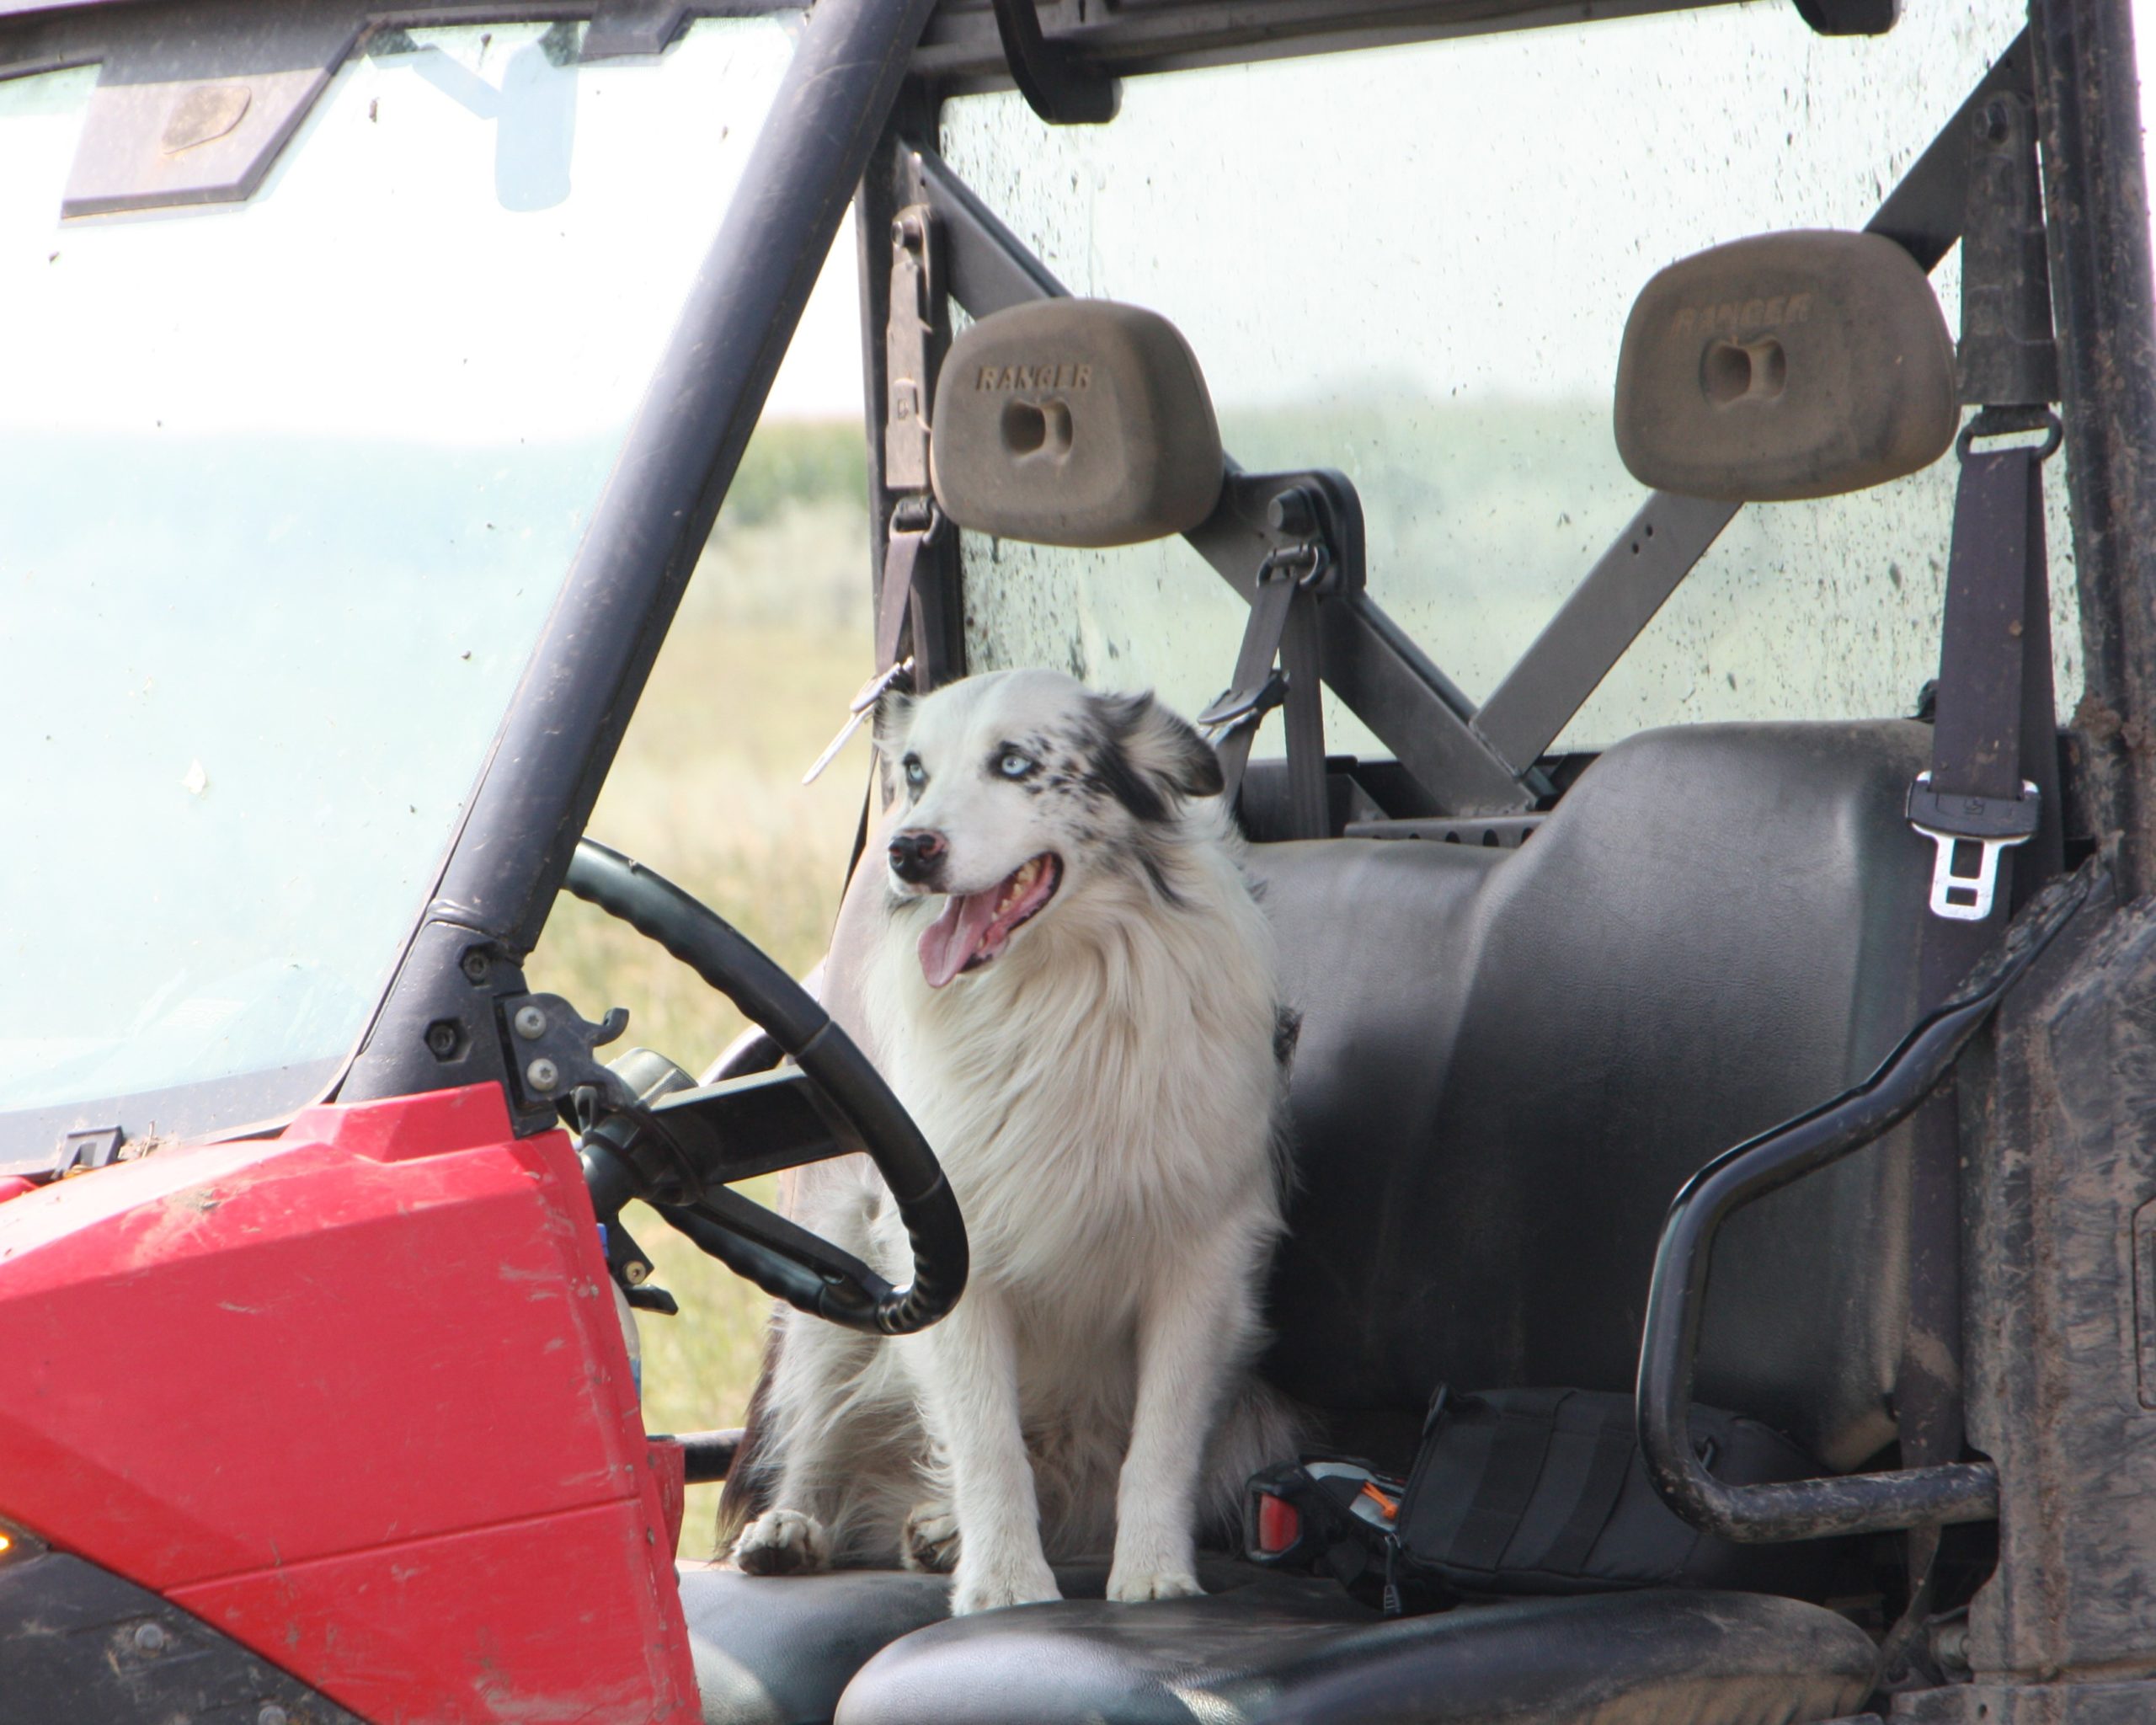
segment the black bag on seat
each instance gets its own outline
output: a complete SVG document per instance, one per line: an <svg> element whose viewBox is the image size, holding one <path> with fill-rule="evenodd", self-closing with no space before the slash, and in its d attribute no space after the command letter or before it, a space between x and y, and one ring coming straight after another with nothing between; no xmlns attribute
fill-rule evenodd
<svg viewBox="0 0 2156 1725"><path fill-rule="evenodd" d="M1652 1487L1636 1439L1634 1402L1630 1395L1561 1389L1454 1394L1442 1386L1433 1400L1414 1464L1404 1482L1337 1460L1288 1464L1253 1477L1246 1504L1246 1553L1255 1563L1332 1573L1349 1585L1382 1576L1388 1611L1399 1610L1401 1587L1420 1595L1580 1594L1652 1587L1727 1589L1818 1599L1828 1590L1841 1546L1833 1541L1746 1546L1700 1532L1675 1515ZM1779 1432L1745 1417L1694 1405L1691 1439L1704 1463L1721 1480L1744 1484L1817 1477L1825 1470Z"/></svg>

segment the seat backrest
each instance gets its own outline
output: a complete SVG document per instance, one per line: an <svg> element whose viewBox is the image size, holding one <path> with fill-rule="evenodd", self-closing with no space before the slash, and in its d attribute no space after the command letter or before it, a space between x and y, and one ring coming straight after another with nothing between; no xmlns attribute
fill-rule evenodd
<svg viewBox="0 0 2156 1725"><path fill-rule="evenodd" d="M1380 1459L1405 1459L1433 1386L1630 1388L1658 1228L1678 1186L1712 1155L1844 1090L1873 1068L1914 1019L1929 851L1903 819L1903 793L1928 756L1929 731L1914 724L1708 725L1641 734L1603 755L1518 851L1399 840L1335 840L1255 847L1255 864L1282 944L1286 1000L1304 1015L1292 1088L1300 1182L1270 1292L1272 1377L1331 1417L1334 1440ZM1714 1262L1697 1389L1702 1401L1768 1419L1834 1466L1852 1467L1892 1438L1890 1399L1905 1311L1907 1146L1898 1134L1828 1172L1764 1200L1732 1220Z"/></svg>

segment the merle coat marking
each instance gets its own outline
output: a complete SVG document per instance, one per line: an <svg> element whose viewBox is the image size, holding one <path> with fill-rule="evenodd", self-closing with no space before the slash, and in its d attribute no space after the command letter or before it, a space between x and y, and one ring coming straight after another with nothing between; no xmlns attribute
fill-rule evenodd
<svg viewBox="0 0 2156 1725"><path fill-rule="evenodd" d="M731 1548L740 1567L769 1573L854 1563L954 1568L954 1611L1057 1598L1049 1561L1113 1546L1109 1598L1138 1601L1196 1593L1193 1535L1201 1519L1232 1519L1246 1477L1294 1450L1289 1420L1249 1370L1262 1340L1258 1286L1281 1223L1284 1166L1275 1151L1286 1053L1271 930L1242 873L1214 756L1187 724L1145 696L1096 697L1062 674L1022 670L976 677L879 713L878 740L904 783L861 979L868 1036L879 1063L937 1150L968 1220L974 1265L968 1292L951 1316L921 1335L880 1343L783 1311L755 1411L755 1453L728 1495L761 1502ZM796 1216L899 1281L910 1268L897 1219L874 1176L852 1159L803 1172Z"/></svg>

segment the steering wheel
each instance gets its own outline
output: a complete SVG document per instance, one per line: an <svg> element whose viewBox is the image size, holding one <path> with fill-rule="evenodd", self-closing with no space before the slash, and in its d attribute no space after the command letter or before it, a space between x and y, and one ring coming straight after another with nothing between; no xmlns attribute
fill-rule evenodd
<svg viewBox="0 0 2156 1725"><path fill-rule="evenodd" d="M640 1049L574 1093L587 1184L600 1220L614 1229L625 1203L640 1197L707 1253L801 1311L867 1333L899 1335L922 1329L947 1314L963 1290L969 1266L963 1218L934 1154L908 1113L852 1040L782 968L714 912L658 873L588 838L579 842L566 881L568 890L636 928L725 996L796 1062L798 1069L701 1087L673 1064ZM915 1274L910 1285L896 1288L855 1257L728 1188L727 1182L856 1151L867 1153L889 1188L911 1245Z"/></svg>

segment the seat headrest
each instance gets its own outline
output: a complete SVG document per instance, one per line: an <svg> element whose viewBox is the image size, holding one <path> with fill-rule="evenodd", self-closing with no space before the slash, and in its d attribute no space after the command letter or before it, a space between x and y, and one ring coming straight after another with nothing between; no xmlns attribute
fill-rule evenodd
<svg viewBox="0 0 2156 1725"><path fill-rule="evenodd" d="M1951 445L1960 423L1953 340L1927 276L1902 246L1878 234L1802 230L1744 239L1704 251L1662 270L1638 296L1625 328L1618 371L1614 419L1619 454L1642 484L1684 494L1737 502L1790 500L1828 496L1879 484L1927 467Z"/></svg>
<svg viewBox="0 0 2156 1725"><path fill-rule="evenodd" d="M985 317L955 339L941 371L930 421L932 484L940 508L963 526L1008 538L1058 546L1106 547L1158 539L1193 528L1211 514L1224 482L1224 455L1212 403L1195 356L1177 328L1156 312L1108 301L1065 298L1030 302Z"/></svg>

